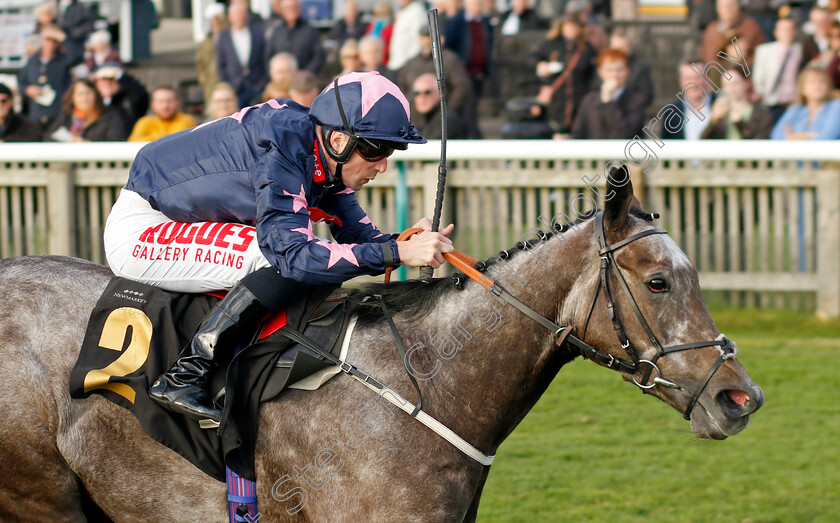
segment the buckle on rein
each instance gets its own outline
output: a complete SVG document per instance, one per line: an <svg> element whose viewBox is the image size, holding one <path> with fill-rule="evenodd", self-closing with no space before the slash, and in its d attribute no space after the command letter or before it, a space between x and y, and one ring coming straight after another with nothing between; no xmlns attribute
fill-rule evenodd
<svg viewBox="0 0 840 523"><path fill-rule="evenodd" d="M635 375L632 379L633 383L641 389L646 390L652 389L654 386L659 385L667 388L678 389L682 389L682 387L671 381L660 377L661 372L657 365L652 361L644 359L639 360L639 365L646 363L652 366L652 370L656 371L657 376L653 377L653 383L647 385L637 382Z"/></svg>

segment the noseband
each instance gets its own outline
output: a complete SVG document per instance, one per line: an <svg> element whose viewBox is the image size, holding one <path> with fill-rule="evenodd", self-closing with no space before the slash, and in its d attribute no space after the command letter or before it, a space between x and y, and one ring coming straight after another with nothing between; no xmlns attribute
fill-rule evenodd
<svg viewBox="0 0 840 523"><path fill-rule="evenodd" d="M604 228L603 211L598 211L595 218L595 232L599 247L600 265L600 277L584 327L580 342L583 346L572 343L579 348L583 356L601 363L609 368L634 375L632 381L645 393L657 385L669 388L684 390L682 386L662 377L657 361L663 356L687 350L715 346L720 352L720 356L704 378L702 384L693 394L683 415L686 420L690 419L691 412L713 376L724 362L737 356L737 348L734 343L721 334L718 338L712 341L704 341L663 347L653 332L641 311L614 257L616 251L639 239L655 234L668 234L665 230L659 227L641 232L611 245L607 244ZM632 361L624 360L598 350L582 341L586 336L587 328L602 288L606 297L608 312L621 346L629 355ZM650 360L639 358L637 351L627 335L615 307L610 281L610 271L614 271L620 284L636 317L656 350L655 356ZM645 366L641 382L635 377ZM657 372L652 383L647 384L653 371Z"/></svg>

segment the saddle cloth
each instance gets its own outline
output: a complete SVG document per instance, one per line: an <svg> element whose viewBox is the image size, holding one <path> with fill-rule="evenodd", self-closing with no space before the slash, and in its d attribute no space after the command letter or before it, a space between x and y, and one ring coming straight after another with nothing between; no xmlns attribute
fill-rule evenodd
<svg viewBox="0 0 840 523"><path fill-rule="evenodd" d="M149 436L178 453L204 472L220 481L225 481L225 466L247 479L255 481L254 461L259 403L274 398L287 387L315 389L339 371L315 353L283 336L283 327L287 325L308 337L324 350L340 356L341 343L352 315L347 313L359 299L342 291L329 298L336 286L310 286L304 296L282 313L269 320L260 334L235 355L232 349L209 379L210 393L216 395L224 387L223 418L218 431L202 429L197 421L165 410L147 396L149 385L171 367L191 338L201 320L219 298L207 295L170 292L148 285L114 276L91 314L79 356L70 376L71 397L79 399L96 393L133 412Z"/></svg>

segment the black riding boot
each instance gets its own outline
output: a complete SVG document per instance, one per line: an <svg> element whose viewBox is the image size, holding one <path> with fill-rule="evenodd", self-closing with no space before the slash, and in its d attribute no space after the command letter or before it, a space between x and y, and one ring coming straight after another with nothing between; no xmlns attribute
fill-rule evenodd
<svg viewBox="0 0 840 523"><path fill-rule="evenodd" d="M149 392L151 398L168 410L182 414L195 419L211 419L218 422L221 418L221 410L216 407L205 388L207 375L215 366L214 359L218 350L222 351L229 350L247 336L251 335L261 321L265 319L270 311L250 290L241 283L237 283L221 301L215 305L202 321L190 344L173 366L152 385Z"/></svg>

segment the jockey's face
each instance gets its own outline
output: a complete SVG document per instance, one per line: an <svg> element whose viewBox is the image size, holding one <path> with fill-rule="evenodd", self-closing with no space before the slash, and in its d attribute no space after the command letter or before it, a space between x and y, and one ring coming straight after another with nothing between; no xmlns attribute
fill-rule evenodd
<svg viewBox="0 0 840 523"><path fill-rule="evenodd" d="M342 181L345 186L355 191L360 190L363 185L371 181L379 174L386 171L388 161L386 157L376 161L368 161L356 150L342 168ZM338 151L342 151L347 144L349 137L343 133L337 132L333 132L330 136L331 145ZM333 173L335 172L335 164L329 159L330 168Z"/></svg>

